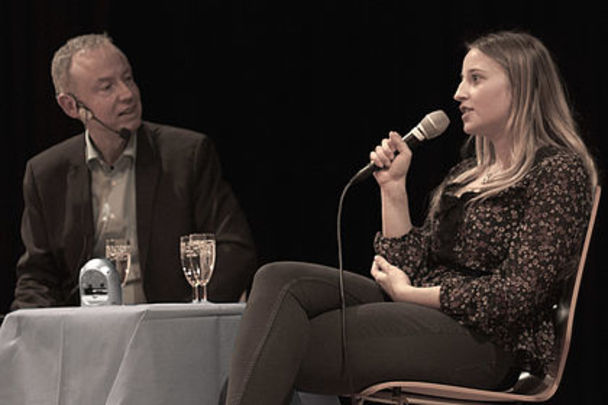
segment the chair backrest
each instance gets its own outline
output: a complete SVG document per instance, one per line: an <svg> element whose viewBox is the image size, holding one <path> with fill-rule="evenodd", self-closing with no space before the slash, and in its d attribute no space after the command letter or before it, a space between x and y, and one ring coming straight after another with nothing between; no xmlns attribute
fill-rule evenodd
<svg viewBox="0 0 608 405"><path fill-rule="evenodd" d="M555 312L556 345L555 349L556 359L549 367L548 373L543 380L537 378L526 373L522 373L519 380L510 392L527 395L535 401L546 401L554 395L558 388L562 378L570 346L576 305L584 268L598 209L601 192L601 187L597 186L594 193L591 211L586 233L576 271L563 280L562 293Z"/></svg>
<svg viewBox="0 0 608 405"><path fill-rule="evenodd" d="M594 193L591 212L577 270L573 275L564 281L564 290L556 311L556 359L550 368L548 377L552 379L550 386L545 391L543 396L549 398L554 395L561 381L569 351L573 327L575 310L584 268L596 218L601 194L601 187L597 186Z"/></svg>

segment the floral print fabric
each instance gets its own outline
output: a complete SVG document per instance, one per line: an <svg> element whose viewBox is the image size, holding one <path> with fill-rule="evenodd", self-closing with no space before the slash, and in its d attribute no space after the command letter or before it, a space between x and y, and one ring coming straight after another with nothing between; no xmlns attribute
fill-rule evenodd
<svg viewBox="0 0 608 405"><path fill-rule="evenodd" d="M588 176L583 164L575 155L549 147L539 150L533 167L525 177L515 185L486 200L470 202L474 194L469 192L457 197L452 193L457 185L448 183L441 197L439 208L433 218L427 218L424 224L399 238L384 238L379 232L374 243L376 252L406 272L415 286L440 286L440 309L476 332L485 335L498 346L515 354L522 369L541 375L554 357L554 309L559 297L562 280L576 270L581 246L591 207L591 197ZM448 179L474 164L472 159L462 162L450 172Z"/></svg>

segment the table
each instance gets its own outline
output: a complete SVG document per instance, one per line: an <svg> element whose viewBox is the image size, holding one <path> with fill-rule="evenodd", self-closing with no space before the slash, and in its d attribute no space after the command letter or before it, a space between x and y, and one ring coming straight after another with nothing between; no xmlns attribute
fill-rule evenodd
<svg viewBox="0 0 608 405"><path fill-rule="evenodd" d="M88 307L71 307L19 310L7 315L0 329L0 404L116 405L218 404L227 378L229 361L242 312L246 304L158 304ZM292 405L337 405L337 398L300 393L295 393Z"/></svg>

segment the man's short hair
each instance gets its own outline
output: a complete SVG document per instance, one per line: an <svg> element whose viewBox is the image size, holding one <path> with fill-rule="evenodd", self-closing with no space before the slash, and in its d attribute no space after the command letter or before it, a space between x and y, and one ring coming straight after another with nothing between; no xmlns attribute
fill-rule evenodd
<svg viewBox="0 0 608 405"><path fill-rule="evenodd" d="M68 92L70 81L69 71L72 63L73 56L79 51L87 49L93 49L103 45L109 44L113 45L113 40L105 33L100 34L88 34L75 37L69 40L61 47L54 54L51 65L51 74L56 95L61 93Z"/></svg>

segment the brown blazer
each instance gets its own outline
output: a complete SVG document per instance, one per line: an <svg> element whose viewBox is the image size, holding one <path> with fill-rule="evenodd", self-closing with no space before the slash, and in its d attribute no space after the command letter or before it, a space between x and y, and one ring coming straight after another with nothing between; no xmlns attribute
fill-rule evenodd
<svg viewBox="0 0 608 405"><path fill-rule="evenodd" d="M248 224L228 184L222 179L219 161L211 140L204 135L184 129L144 122L138 132L136 167L136 201L138 244L144 291L149 302L164 302L187 301L191 299L191 290L181 271L179 256L179 236L196 231L216 233L217 255L215 272L209 286L209 298L214 301L236 301L249 282L257 266L254 247ZM78 281L79 268L91 257L94 231L90 185L90 175L85 160L85 134L80 134L50 148L31 159L27 164L23 185L24 203L21 231L25 252L17 262L17 282L14 301L10 309L79 304Z"/></svg>

